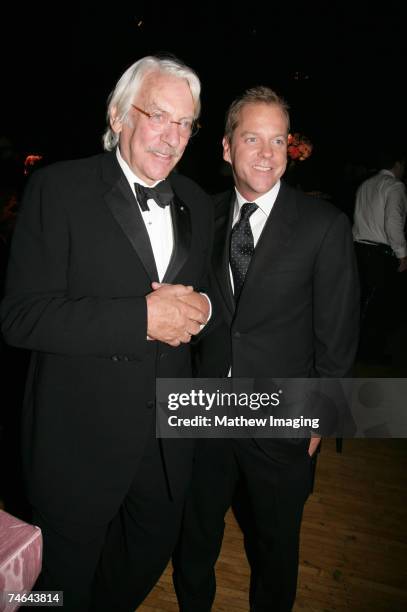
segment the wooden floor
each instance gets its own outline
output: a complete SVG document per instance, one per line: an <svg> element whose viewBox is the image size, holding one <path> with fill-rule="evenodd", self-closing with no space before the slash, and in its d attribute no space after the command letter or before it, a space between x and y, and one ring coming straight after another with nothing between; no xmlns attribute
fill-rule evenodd
<svg viewBox="0 0 407 612"><path fill-rule="evenodd" d="M306 503L301 535L300 566L297 599L293 612L406 612L407 605L407 440L345 440L342 454L336 453L334 440L326 439L318 459L314 492ZM233 516L229 512L222 551L217 566L218 587L213 612L228 612L248 610L248 585L249 571L243 550L242 538ZM144 604L137 609L141 612L169 612L178 610L171 580L170 565Z"/></svg>

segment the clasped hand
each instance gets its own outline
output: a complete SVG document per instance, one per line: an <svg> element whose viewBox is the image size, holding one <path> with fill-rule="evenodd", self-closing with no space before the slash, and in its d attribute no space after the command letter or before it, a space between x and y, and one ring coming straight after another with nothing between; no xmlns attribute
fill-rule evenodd
<svg viewBox="0 0 407 612"><path fill-rule="evenodd" d="M209 314L209 304L207 299L199 293L194 291L193 286L162 284L153 282L152 285L153 291L146 296L147 308L147 335L150 340L158 340L175 347L183 343L187 343L191 340L191 336L199 333L203 325L207 322Z"/></svg>

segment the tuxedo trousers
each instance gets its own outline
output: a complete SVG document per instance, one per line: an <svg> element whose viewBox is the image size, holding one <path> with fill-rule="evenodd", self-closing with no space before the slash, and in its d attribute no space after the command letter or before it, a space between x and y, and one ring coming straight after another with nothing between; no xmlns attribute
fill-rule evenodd
<svg viewBox="0 0 407 612"><path fill-rule="evenodd" d="M221 549L224 530L224 516L231 504L243 530L246 552L251 568L250 597L250 610L258 612L287 612L291 610L295 599L298 571L299 535L304 504L310 492L311 480L311 459L307 452L290 458L288 442L286 459L281 454L281 444L277 460L267 449L267 443L251 439L207 439L197 441L196 455L191 486L187 498L180 537L173 556L174 582L181 612L209 612L214 600L216 587L215 564Z"/></svg>
<svg viewBox="0 0 407 612"><path fill-rule="evenodd" d="M64 591L64 610L71 612L133 612L142 602L154 586L169 561L177 539L181 520L184 495L175 501L170 498L159 440L151 433L133 480L125 498L118 502L117 514L106 524L98 524L93 516L83 516L81 523L71 524L68 516L63 522L47 514L47 508L34 508L34 523L41 527L44 540L43 569L35 586L35 590L53 590ZM68 494L75 495L74 487Z"/></svg>

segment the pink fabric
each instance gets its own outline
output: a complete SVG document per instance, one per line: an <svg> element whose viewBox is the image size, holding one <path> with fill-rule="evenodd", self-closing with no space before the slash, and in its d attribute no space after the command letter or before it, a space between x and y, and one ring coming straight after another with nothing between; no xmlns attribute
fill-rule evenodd
<svg viewBox="0 0 407 612"><path fill-rule="evenodd" d="M30 591L34 584L41 570L42 558L42 537L40 528L26 523L16 518L4 511L0 510L0 593L7 591ZM0 612L14 612L18 607L17 603L8 604L0 596Z"/></svg>

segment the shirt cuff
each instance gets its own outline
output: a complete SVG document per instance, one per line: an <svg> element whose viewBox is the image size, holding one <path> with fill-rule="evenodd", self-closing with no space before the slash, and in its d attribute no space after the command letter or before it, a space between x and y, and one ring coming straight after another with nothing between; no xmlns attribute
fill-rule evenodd
<svg viewBox="0 0 407 612"><path fill-rule="evenodd" d="M212 305L210 299L207 294L200 292L200 295L204 296L208 301L209 305L209 314L206 323L200 325L200 329L201 331L210 320L212 315Z"/></svg>
<svg viewBox="0 0 407 612"><path fill-rule="evenodd" d="M407 256L407 252L405 248L400 247L393 250L397 258L400 259L404 258Z"/></svg>

